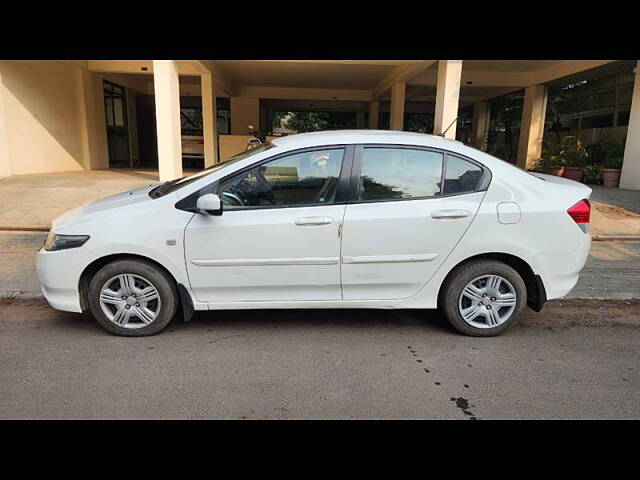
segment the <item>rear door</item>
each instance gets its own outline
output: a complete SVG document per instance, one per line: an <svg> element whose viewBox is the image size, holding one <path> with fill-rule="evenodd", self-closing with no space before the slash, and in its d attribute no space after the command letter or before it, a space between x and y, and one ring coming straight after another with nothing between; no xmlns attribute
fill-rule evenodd
<svg viewBox="0 0 640 480"><path fill-rule="evenodd" d="M476 162L437 150L409 146L365 145L356 147L348 204L345 213L342 238L342 263L341 267L343 299L350 300L398 299L412 297L429 280L451 252L473 220L483 199L490 173Z"/></svg>

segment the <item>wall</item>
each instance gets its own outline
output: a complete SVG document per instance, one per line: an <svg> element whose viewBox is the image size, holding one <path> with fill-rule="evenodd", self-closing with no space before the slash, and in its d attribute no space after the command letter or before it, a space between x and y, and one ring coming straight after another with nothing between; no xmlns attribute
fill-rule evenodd
<svg viewBox="0 0 640 480"><path fill-rule="evenodd" d="M260 129L260 103L258 98L233 97L230 100L231 132L232 135L246 135L248 132L248 125L253 125L255 129Z"/></svg>
<svg viewBox="0 0 640 480"><path fill-rule="evenodd" d="M2 72L0 69L0 178L11 176L11 166L9 154L8 138L8 134L4 103L4 90L2 82Z"/></svg>
<svg viewBox="0 0 640 480"><path fill-rule="evenodd" d="M77 68L64 62L50 61L27 62L1 61L0 71L6 130L6 144L12 174L21 174L57 171L82 170L86 165L85 150L82 137L79 133L81 129L81 79L77 74Z"/></svg>
<svg viewBox="0 0 640 480"><path fill-rule="evenodd" d="M219 135L219 157L220 161L224 161L228 159L232 156L245 150L248 142L251 136L247 135ZM269 141L275 137L267 136L265 140Z"/></svg>

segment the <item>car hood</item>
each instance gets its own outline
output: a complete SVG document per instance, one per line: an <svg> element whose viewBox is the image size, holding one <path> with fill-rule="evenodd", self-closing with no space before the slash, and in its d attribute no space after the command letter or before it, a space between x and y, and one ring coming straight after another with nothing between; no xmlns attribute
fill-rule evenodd
<svg viewBox="0 0 640 480"><path fill-rule="evenodd" d="M66 212L52 221L52 229L57 229L61 228L100 216L105 212L111 210L118 208L131 206L153 200L147 194L158 185L154 184L109 196L80 206Z"/></svg>

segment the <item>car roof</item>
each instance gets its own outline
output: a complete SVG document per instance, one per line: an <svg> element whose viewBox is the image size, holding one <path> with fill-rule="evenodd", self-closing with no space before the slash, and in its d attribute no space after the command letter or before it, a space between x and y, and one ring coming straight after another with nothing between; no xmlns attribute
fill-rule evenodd
<svg viewBox="0 0 640 480"><path fill-rule="evenodd" d="M378 143L403 144L429 146L440 148L452 149L454 144L464 145L460 142L439 136L410 132L383 130L331 130L329 131L324 131L305 133L273 138L271 141L274 145L288 148L301 148L307 146L311 146L331 144L370 143Z"/></svg>

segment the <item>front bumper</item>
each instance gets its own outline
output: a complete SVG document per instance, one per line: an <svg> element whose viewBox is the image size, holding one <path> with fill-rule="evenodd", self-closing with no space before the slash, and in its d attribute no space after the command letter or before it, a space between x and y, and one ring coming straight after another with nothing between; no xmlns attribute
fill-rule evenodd
<svg viewBox="0 0 640 480"><path fill-rule="evenodd" d="M81 249L72 249L56 251L47 251L42 248L37 255L36 264L37 274L42 293L51 307L60 310L74 312L82 312L79 290L79 283L84 264L79 253Z"/></svg>

